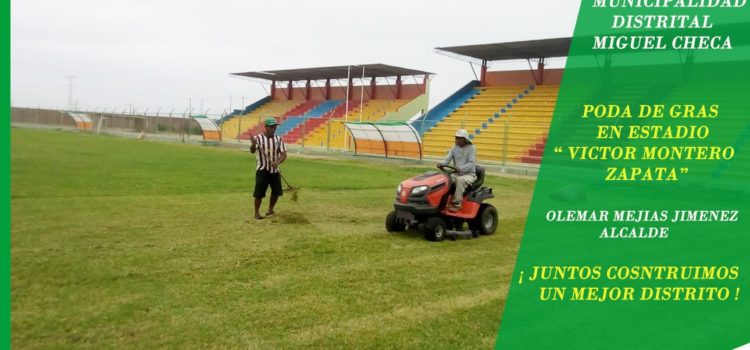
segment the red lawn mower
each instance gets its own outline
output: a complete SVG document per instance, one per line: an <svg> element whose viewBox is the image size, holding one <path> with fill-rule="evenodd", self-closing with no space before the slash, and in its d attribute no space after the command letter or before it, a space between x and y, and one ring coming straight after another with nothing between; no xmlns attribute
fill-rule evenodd
<svg viewBox="0 0 750 350"><path fill-rule="evenodd" d="M447 238L453 239L460 238L474 238L480 235L490 235L494 233L498 225L498 213L496 208L488 203L483 203L485 199L494 198L491 188L482 187L485 173L485 168L476 165L476 181L467 188L464 194L460 211L454 212L448 210L448 203L452 203L452 199L455 188L451 182L450 175L459 171L454 167L447 165L439 167L441 172L429 172L401 182L397 189L397 195L393 210L387 215L385 225L388 232L402 232L412 228L420 229L429 241L441 241ZM468 230L463 229L468 222Z"/></svg>

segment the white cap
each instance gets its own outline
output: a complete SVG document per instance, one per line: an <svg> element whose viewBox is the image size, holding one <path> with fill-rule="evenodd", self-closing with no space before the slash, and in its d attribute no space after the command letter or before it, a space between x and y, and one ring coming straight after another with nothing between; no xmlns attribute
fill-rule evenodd
<svg viewBox="0 0 750 350"><path fill-rule="evenodd" d="M467 143L471 143L471 140L469 139L469 135L467 131L465 129L461 129L456 132L455 137L460 137L466 139Z"/></svg>

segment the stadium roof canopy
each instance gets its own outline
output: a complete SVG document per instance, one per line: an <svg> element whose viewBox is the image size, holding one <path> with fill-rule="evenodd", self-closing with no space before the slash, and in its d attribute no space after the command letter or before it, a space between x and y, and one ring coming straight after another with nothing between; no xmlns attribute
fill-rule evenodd
<svg viewBox="0 0 750 350"><path fill-rule="evenodd" d="M231 75L274 81L297 81L314 80L337 79L345 79L350 76L353 77L362 77L362 69L364 66L364 74L365 78L380 77L408 76L427 75L434 74L429 72L381 64L365 64L363 65L340 66L309 68L266 71L235 73L231 73Z"/></svg>
<svg viewBox="0 0 750 350"><path fill-rule="evenodd" d="M500 43L445 47L436 48L436 50L487 61L500 61L505 60L528 59L560 57L567 57L571 42L571 37L561 38L545 39Z"/></svg>

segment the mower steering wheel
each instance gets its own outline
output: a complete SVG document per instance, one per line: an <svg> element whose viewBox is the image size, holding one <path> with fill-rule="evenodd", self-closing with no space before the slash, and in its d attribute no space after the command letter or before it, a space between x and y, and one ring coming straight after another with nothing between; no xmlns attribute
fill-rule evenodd
<svg viewBox="0 0 750 350"><path fill-rule="evenodd" d="M438 168L444 172L451 174L452 173L458 173L459 171L458 169L450 165L438 165ZM451 171L446 171L446 170L450 170Z"/></svg>

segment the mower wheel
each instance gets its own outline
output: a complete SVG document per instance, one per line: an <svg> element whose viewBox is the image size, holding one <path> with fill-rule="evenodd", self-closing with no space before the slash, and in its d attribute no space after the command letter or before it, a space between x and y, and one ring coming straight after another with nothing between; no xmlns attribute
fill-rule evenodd
<svg viewBox="0 0 750 350"><path fill-rule="evenodd" d="M496 230L498 225L498 214L497 209L493 206L489 204L483 204L481 207L477 217L469 221L470 228L473 232L477 232L482 235L489 235L494 234Z"/></svg>
<svg viewBox="0 0 750 350"><path fill-rule="evenodd" d="M446 223L442 218L438 217L431 217L427 219L424 225L423 230L426 239L435 242L444 240L446 238L447 230Z"/></svg>
<svg viewBox="0 0 750 350"><path fill-rule="evenodd" d="M390 211L392 212L389 212L386 218L385 225L387 231L390 232L403 232L405 229L405 225L399 222L398 222L395 211Z"/></svg>

